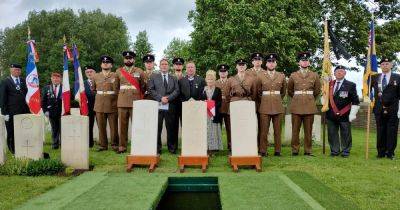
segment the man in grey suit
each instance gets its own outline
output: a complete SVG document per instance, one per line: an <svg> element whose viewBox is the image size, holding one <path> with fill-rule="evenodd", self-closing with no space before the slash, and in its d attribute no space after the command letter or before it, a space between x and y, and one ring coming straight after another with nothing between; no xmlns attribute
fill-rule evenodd
<svg viewBox="0 0 400 210"><path fill-rule="evenodd" d="M173 75L168 72L169 66L168 59L164 58L160 60L160 74L152 74L152 75L149 81L148 90L152 99L159 102L158 127L158 133L157 137L158 151L159 155L161 152L161 135L163 124L165 118L167 133L167 143L169 152L176 155L178 144L178 134L175 130L177 119L176 110L177 112L177 106L179 102L179 87L177 78Z"/></svg>

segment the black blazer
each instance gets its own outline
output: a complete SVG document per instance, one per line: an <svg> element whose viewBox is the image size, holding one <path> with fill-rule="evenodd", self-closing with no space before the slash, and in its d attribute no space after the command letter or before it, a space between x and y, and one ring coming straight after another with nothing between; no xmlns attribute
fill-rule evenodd
<svg viewBox="0 0 400 210"><path fill-rule="evenodd" d="M222 104L222 93L220 88L216 87L215 88L213 95L211 99L215 101L216 110L215 111L215 116L213 120L213 123L221 123L222 121L221 115L219 111ZM203 91L202 91L200 96L200 100L207 100L207 96L206 92L203 87Z"/></svg>
<svg viewBox="0 0 400 210"><path fill-rule="evenodd" d="M1 103L1 111L3 115L14 115L21 114L30 113L29 107L26 103L25 98L27 93L27 89L25 79L21 77L20 78L20 86L19 91L17 87L17 86L11 76L9 76L3 80L1 86L1 90L0 88L2 98Z"/></svg>
<svg viewBox="0 0 400 210"><path fill-rule="evenodd" d="M49 116L50 118L54 118L61 117L62 107L62 85L60 85L57 97L55 95L53 91L52 84L45 86L42 91L42 99L41 104L42 102L42 108L44 113L48 111L49 112Z"/></svg>
<svg viewBox="0 0 400 210"><path fill-rule="evenodd" d="M397 118L398 107L400 96L400 74L391 73L390 80L386 88L382 90L380 78L382 74L377 74L372 76L371 85L372 90L373 89L374 93L375 103L373 110L375 115L379 115L384 114L384 110L389 115L395 115Z"/></svg>
<svg viewBox="0 0 400 210"><path fill-rule="evenodd" d="M168 74L168 84L167 89L165 89L163 79L163 77L161 73L153 73L150 78L149 82L148 83L148 92L149 92L152 99L156 101L161 102L161 98L165 96L167 96L169 100L169 111L174 112L176 111L177 106L180 102L178 96L179 98L179 90L178 79L173 75L169 73Z"/></svg>
<svg viewBox="0 0 400 210"><path fill-rule="evenodd" d="M359 103L359 98L357 94L356 85L356 84L345 79L344 79L338 91L334 94L333 98L338 110L340 110L349 104L356 105L360 104ZM329 120L333 120L343 122L347 122L349 121L349 117L350 111L339 117L334 113L330 103L329 104L329 109L326 114L326 116Z"/></svg>
<svg viewBox="0 0 400 210"><path fill-rule="evenodd" d="M96 92L91 90L90 85L87 79L86 81L85 79L84 83L85 93L88 100L88 104L89 114L93 114L95 113L94 111L94 107Z"/></svg>
<svg viewBox="0 0 400 210"><path fill-rule="evenodd" d="M193 90L191 93L190 88L190 82L188 78L188 76L183 77L180 81L179 79L180 94L180 97L182 102L187 101L191 98L195 99L196 100L200 100L200 98L206 84L204 79L202 77L195 75L193 81Z"/></svg>

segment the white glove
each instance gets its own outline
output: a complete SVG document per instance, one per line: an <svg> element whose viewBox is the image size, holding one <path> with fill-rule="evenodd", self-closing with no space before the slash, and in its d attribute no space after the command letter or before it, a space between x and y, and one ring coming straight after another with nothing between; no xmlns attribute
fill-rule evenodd
<svg viewBox="0 0 400 210"><path fill-rule="evenodd" d="M400 101L399 103L399 109L397 115L398 118L400 118Z"/></svg>
<svg viewBox="0 0 400 210"><path fill-rule="evenodd" d="M9 115L4 115L4 120L8 122L9 120Z"/></svg>
<svg viewBox="0 0 400 210"><path fill-rule="evenodd" d="M49 117L49 112L47 112L49 111L45 112L45 116L48 117Z"/></svg>
<svg viewBox="0 0 400 210"><path fill-rule="evenodd" d="M324 105L324 97L321 96L320 99L321 104Z"/></svg>
<svg viewBox="0 0 400 210"><path fill-rule="evenodd" d="M351 122L356 119L356 116L360 108L360 106L356 105L352 105L349 116L349 121Z"/></svg>

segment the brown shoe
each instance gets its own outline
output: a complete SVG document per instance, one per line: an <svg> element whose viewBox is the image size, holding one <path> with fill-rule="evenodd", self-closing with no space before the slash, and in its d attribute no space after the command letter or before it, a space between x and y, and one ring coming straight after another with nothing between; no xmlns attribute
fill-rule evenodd
<svg viewBox="0 0 400 210"><path fill-rule="evenodd" d="M124 153L128 150L124 147L119 147L118 152L119 154Z"/></svg>
<svg viewBox="0 0 400 210"><path fill-rule="evenodd" d="M116 152L118 152L118 146L112 146L112 150Z"/></svg>

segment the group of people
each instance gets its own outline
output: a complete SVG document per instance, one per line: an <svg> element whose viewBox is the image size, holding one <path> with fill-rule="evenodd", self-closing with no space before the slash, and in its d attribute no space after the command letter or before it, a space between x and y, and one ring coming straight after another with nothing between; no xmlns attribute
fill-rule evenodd
<svg viewBox="0 0 400 210"><path fill-rule="evenodd" d="M208 112L207 128L208 146L210 153L223 149L222 138L222 123L225 126L229 151L231 147L231 132L229 103L240 100L254 101L258 124L258 147L260 156L268 156L268 134L271 122L274 132L274 156L281 156L281 125L285 110L283 99L287 94L291 99L288 109L292 117L292 133L291 148L293 157L300 154L300 127L304 126L304 155L312 156L312 129L315 115L318 111L316 101L321 92L321 80L318 74L310 69L310 52L300 52L297 57L300 70L293 72L287 80L283 73L276 71L279 57L276 53L261 54L257 52L250 55L252 67L248 68L248 60L241 58L236 60L233 75L229 77L230 66L226 64L217 65L217 71L208 70L205 75L205 79L197 75L195 62L178 57L172 60L172 72L169 60L165 58L161 59L159 64L160 72L154 72L155 56L147 53L142 59L146 70L135 67L136 54L132 51L126 51L122 53L124 64L113 72L114 59L104 54L99 60L101 69L98 73L92 66L84 66L87 79L84 83L89 106L89 145L93 148L93 126L96 119L99 130L99 151L107 150L109 145L107 137L107 121L110 127L110 138L111 148L118 153L126 153L128 138L128 126L132 113L133 101L144 99L159 101L158 128L158 153L161 153L161 134L164 120L167 132L167 144L169 152L175 154L178 148L178 139L179 123L182 119L182 102L192 100L213 101L215 112ZM339 65L334 70L335 80L331 81L329 87L329 109L326 114L328 129L328 139L331 150L331 156L349 157L352 145L351 123L356 117L359 107L359 99L356 89L356 84L345 79L346 67ZM371 76L371 89L374 93L375 101L374 111L377 127L377 149L379 158L385 157L393 159L397 141L397 133L399 118L400 76L391 72L392 62L389 58L382 58L380 64L383 73ZM11 63L10 74L1 84L2 101L1 110L6 120L8 148L14 153L13 116L30 112L25 100L27 90L25 81L21 76L21 65ZM61 74L54 71L51 76L51 83L42 89L42 108L45 115L49 118L52 129L53 148L57 149L60 145L62 93ZM264 61L266 70L262 67ZM182 71L186 68L185 75Z"/></svg>

